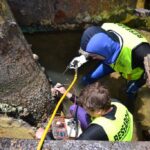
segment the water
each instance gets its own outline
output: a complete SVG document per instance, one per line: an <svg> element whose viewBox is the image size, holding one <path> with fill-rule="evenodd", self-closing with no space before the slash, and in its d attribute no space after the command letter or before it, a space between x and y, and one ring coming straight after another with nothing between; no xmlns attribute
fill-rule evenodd
<svg viewBox="0 0 150 150"><path fill-rule="evenodd" d="M65 32L45 33L39 33L29 34L25 34L26 40L27 38L28 43L32 45L32 49L33 53L36 53L39 57L39 63L45 68L48 75L50 77L54 84L58 82L62 83L66 85L69 85L73 79L74 75L74 70L68 70L64 75L64 72L70 61L76 56L78 56L78 50L80 46L80 41L81 35L82 33L78 31L74 31L70 32ZM96 61L92 64L85 64L83 68L82 66L79 70L77 85L79 86L79 82L81 78L86 72L90 71L89 67L91 68L96 65ZM81 87L78 87L77 89L77 90Z"/></svg>

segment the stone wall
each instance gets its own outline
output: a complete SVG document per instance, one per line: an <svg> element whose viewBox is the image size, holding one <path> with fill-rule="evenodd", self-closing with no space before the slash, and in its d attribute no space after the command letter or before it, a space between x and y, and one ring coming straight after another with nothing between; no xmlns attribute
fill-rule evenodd
<svg viewBox="0 0 150 150"><path fill-rule="evenodd" d="M68 1L64 0L58 1L60 0L34 0L30 1L22 0L8 0L15 17L17 21L21 27L31 27L38 30L38 31L43 30L55 30L53 29L60 30L69 29L69 30L82 28L86 26L85 25L93 23L100 24L103 22L119 22L130 23L131 21L131 25L134 26L135 18L136 20L136 27L141 26L147 27L148 26L142 22L144 21L140 19L135 16L135 7L136 9L138 2L139 4L139 0L131 0L133 1L128 0L124 1L116 0L83 0L85 1L77 0L70 0ZM41 28L44 26L46 28ZM144 18L144 20L146 19L148 18ZM141 1L140 4L141 6Z"/></svg>
<svg viewBox="0 0 150 150"><path fill-rule="evenodd" d="M54 150L75 150L96 150L101 150L99 149L106 150L115 150L113 149L120 150L146 150L150 149L150 143L148 142L118 142L114 143L112 142L94 141L76 141L72 140L60 141L50 141L46 140L44 144L42 149L45 150L49 150L47 149ZM8 139L0 139L0 149L9 149L14 150L18 149L29 150L36 150L39 140L26 140Z"/></svg>

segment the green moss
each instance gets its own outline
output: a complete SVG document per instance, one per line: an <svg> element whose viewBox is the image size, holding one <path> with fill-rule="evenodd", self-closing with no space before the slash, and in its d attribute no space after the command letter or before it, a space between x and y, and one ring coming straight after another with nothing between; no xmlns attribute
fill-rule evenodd
<svg viewBox="0 0 150 150"><path fill-rule="evenodd" d="M119 22L124 19L126 18L127 10L123 8L118 6L119 7L117 7L113 10L107 11L105 10L101 12L99 12L99 14L92 17L93 21L102 21L115 22Z"/></svg>
<svg viewBox="0 0 150 150"><path fill-rule="evenodd" d="M150 29L150 17L147 17L146 20L146 26L148 29L149 31Z"/></svg>
<svg viewBox="0 0 150 150"><path fill-rule="evenodd" d="M104 22L118 22L123 23L131 27L136 28L147 30L150 30L150 17L146 16L138 16L135 14L135 10L133 9L128 9L130 8L124 9L123 7L119 7L119 6L117 7L113 10L108 11L104 10L106 11L99 12L99 14L94 16L92 16L92 21L97 23Z"/></svg>

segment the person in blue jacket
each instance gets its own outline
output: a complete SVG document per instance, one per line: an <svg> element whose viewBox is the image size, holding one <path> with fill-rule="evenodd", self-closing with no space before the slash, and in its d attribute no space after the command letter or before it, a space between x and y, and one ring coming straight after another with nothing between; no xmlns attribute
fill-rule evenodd
<svg viewBox="0 0 150 150"><path fill-rule="evenodd" d="M78 67L90 60L89 58L96 59L100 60L100 63L98 67L93 71L83 77L82 82L85 85L91 84L104 76L109 74L115 71L120 73L128 82L127 87L127 91L128 99L135 99L135 97L139 88L144 85L146 81L145 77L144 58L146 56L150 53L150 45L146 39L140 34L136 31L122 24L112 23L104 23L101 27L97 26L92 26L87 28L84 32L81 39L80 49L79 51L81 55L73 59L70 64L70 69L74 69L74 62L78 62Z"/></svg>

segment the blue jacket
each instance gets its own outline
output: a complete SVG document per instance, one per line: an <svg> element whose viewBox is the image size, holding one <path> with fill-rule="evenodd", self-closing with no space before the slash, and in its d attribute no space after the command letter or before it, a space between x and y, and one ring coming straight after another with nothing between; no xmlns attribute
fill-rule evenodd
<svg viewBox="0 0 150 150"><path fill-rule="evenodd" d="M114 71L113 70L113 69L107 65L114 63L118 56L120 51L120 46L119 42L112 38L109 33L105 31L99 27L95 26L91 26L93 27L90 27L84 32L82 37L81 40L81 48L85 50L87 52L100 55L106 58L105 59L102 63L101 61L100 64L95 70L91 72L87 75L83 77L82 82L85 85L95 82L98 79Z"/></svg>

